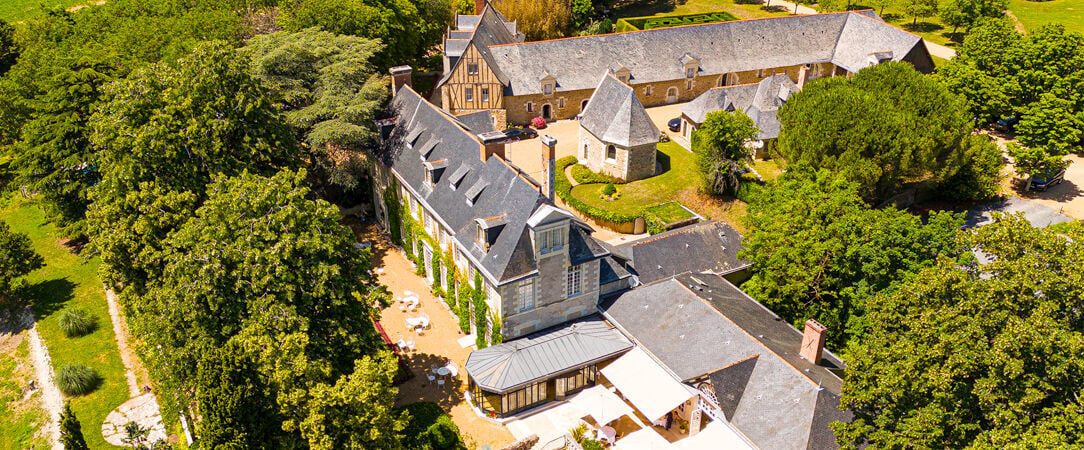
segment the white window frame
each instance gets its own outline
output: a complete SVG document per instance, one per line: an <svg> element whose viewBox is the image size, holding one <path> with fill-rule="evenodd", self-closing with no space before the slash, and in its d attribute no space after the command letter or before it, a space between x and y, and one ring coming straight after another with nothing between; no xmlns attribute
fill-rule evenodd
<svg viewBox="0 0 1084 450"><path fill-rule="evenodd" d="M695 77L695 73L696 71L695 67L686 67L686 69L685 78L686 78L690 79Z"/></svg>
<svg viewBox="0 0 1084 450"><path fill-rule="evenodd" d="M539 253L543 255L558 251L563 250L566 243L566 241L563 227L556 227L558 228L547 229L538 231L538 237Z"/></svg>
<svg viewBox="0 0 1084 450"><path fill-rule="evenodd" d="M466 103L467 102L473 102L473 88L471 87L466 87L464 91L465 95L464 95Z"/></svg>
<svg viewBox="0 0 1084 450"><path fill-rule="evenodd" d="M481 101L486 102L490 101L489 100L489 89L487 88L480 88L481 92Z"/></svg>
<svg viewBox="0 0 1084 450"><path fill-rule="evenodd" d="M554 91L554 85L551 83L546 83L544 84L543 85L543 94L548 96L549 95L553 95Z"/></svg>
<svg viewBox="0 0 1084 450"><path fill-rule="evenodd" d="M566 271L565 288L565 298L573 298L583 294L582 265L576 265L574 266L569 266Z"/></svg>
<svg viewBox="0 0 1084 450"><path fill-rule="evenodd" d="M536 294L534 278L533 278L519 282L516 287L517 312L525 312L535 309L536 305Z"/></svg>

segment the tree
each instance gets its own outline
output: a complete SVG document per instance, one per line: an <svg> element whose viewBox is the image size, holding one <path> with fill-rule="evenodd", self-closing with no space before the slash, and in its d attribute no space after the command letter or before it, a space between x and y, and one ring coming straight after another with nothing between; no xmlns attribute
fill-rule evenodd
<svg viewBox="0 0 1084 450"><path fill-rule="evenodd" d="M232 175L247 171L268 174L295 165L295 142L291 132L260 82L251 75L249 60L224 43L213 42L199 45L191 55L178 61L176 67L166 64L156 64L135 72L128 79L110 86L106 94L110 101L100 107L90 122L103 177L90 194L89 229L95 238L91 246L102 255L103 274L108 282L138 294L142 288L163 267L159 254L165 236L185 221L204 198L206 187L216 175Z"/></svg>
<svg viewBox="0 0 1084 450"><path fill-rule="evenodd" d="M196 427L202 445L212 448L228 447L237 448L259 448L277 443L282 444L285 437L280 425L282 420L269 387L261 377L257 364L248 357L237 344L228 344L219 348L211 349L199 357L194 384L195 403L200 419Z"/></svg>
<svg viewBox="0 0 1084 450"><path fill-rule="evenodd" d="M1028 179L1024 191L1030 190L1032 179L1037 176L1042 176L1055 173L1065 168L1068 162L1060 155L1052 155L1045 149L1020 146L1014 143L1009 143L1007 150L1009 154L1013 157L1015 170L1017 174Z"/></svg>
<svg viewBox="0 0 1084 450"><path fill-rule="evenodd" d="M72 410L69 402L65 402L64 408L61 413L59 423L61 444L65 450L88 450L89 448L84 439L79 421Z"/></svg>
<svg viewBox="0 0 1084 450"><path fill-rule="evenodd" d="M4 75L15 63L19 54L19 48L14 36L15 32L14 28L6 21L0 20L0 76Z"/></svg>
<svg viewBox="0 0 1084 450"><path fill-rule="evenodd" d="M517 22L517 31L524 33L527 40L541 40L562 37L566 35L572 23L572 5L571 0L562 0L551 2L547 2L531 0L496 0L491 3L510 20Z"/></svg>
<svg viewBox="0 0 1084 450"><path fill-rule="evenodd" d="M1066 154L1079 145L1084 139L1084 115L1079 115L1073 111L1074 105L1070 99L1062 98L1051 91L1042 95L1038 102L1032 104L1023 111L1019 122L1015 128L1016 137L1022 145L1031 147L1042 148L1052 155L1062 155Z"/></svg>
<svg viewBox="0 0 1084 450"><path fill-rule="evenodd" d="M913 21L912 25L917 25L917 18L927 18L936 15L938 5L936 0L908 0L903 9L907 15L913 17Z"/></svg>
<svg viewBox="0 0 1084 450"><path fill-rule="evenodd" d="M789 163L807 162L814 167L832 170L860 183L863 197L875 203L894 195L906 179L927 178L943 180L953 175L963 162L961 145L972 129L963 101L934 79L919 73L909 64L899 62L882 64L862 70L851 78L837 77L815 80L789 99L779 112L781 129L777 142L780 152Z"/></svg>
<svg viewBox="0 0 1084 450"><path fill-rule="evenodd" d="M999 18L1003 16L1008 5L1006 0L943 0L938 7L939 14L943 22L954 27L952 33L956 34L958 28L962 26L969 31L978 20L984 17Z"/></svg>
<svg viewBox="0 0 1084 450"><path fill-rule="evenodd" d="M285 30L295 32L318 26L329 32L362 37L379 41L385 44L377 59L381 69L422 59L432 47L438 45L451 20L451 0L298 0L281 3L279 21Z"/></svg>
<svg viewBox="0 0 1084 450"><path fill-rule="evenodd" d="M208 419L217 421L206 426L225 442L244 442L265 437L273 427L268 420L285 432L278 439L292 442L309 438L301 427L319 406L320 385L333 385L360 369L357 362L384 349L370 319L376 299L369 254L352 246L356 239L339 221L338 209L326 202L310 200L312 193L304 186L305 172L282 171L271 178L245 173L233 178L221 178L208 187L207 198L188 221L165 238L162 275L150 282L144 295L129 300L133 329L154 351L147 356L156 378L182 392L192 392L194 378L204 390L220 382L216 390L197 393L197 399L209 399L219 391L231 403L208 408ZM358 431L358 423L336 420L320 425L334 438ZM254 411L274 402L276 415L226 420L233 410ZM381 405L370 402L373 424ZM203 357L224 348L230 352L208 359ZM267 400L255 397L265 383ZM369 432L395 434L391 429Z"/></svg>
<svg viewBox="0 0 1084 450"><path fill-rule="evenodd" d="M1002 177L1001 171L1005 164L1001 151L995 143L988 137L984 135L971 135L964 141L963 163L953 176L948 177L942 185L945 196L951 199L961 201L971 201L988 199L998 194Z"/></svg>
<svg viewBox="0 0 1084 450"><path fill-rule="evenodd" d="M753 263L754 273L742 286L743 290L764 303L783 318L799 327L809 318L814 318L830 328L829 339L834 345L843 346L864 333L866 311L872 298L879 293L894 289L897 283L907 279L920 269L934 263L938 256L955 258L961 253L953 238L963 219L947 212L930 215L927 225L918 217L894 208L871 209L861 200L858 184L824 170L814 173L807 167L792 167L749 205L746 223L751 232L744 238L740 257Z"/></svg>
<svg viewBox="0 0 1084 450"><path fill-rule="evenodd" d="M594 8L591 0L571 0L571 21L574 28L578 30L581 30L589 23L594 12Z"/></svg>
<svg viewBox="0 0 1084 450"><path fill-rule="evenodd" d="M375 74L372 62L381 45L378 41L351 36L337 35L315 29L308 29L295 33L282 32L254 37L245 49L251 55L254 74L270 92L270 96L284 113L287 122L308 151L310 175L315 183L325 183L349 191L357 188L357 181L364 173L365 166L362 150L375 140L372 122L380 111L387 97L386 82Z"/></svg>
<svg viewBox="0 0 1084 450"><path fill-rule="evenodd" d="M1084 418L1079 397L1084 390L1084 361L1078 356L1084 353L1084 278L1084 248L1079 243L1084 236L1078 233L1069 239L1054 232L1032 228L1023 216L997 216L995 222L961 237L962 245L978 248L990 257L988 263L963 265L945 258L870 304L869 331L851 353L840 407L854 412L854 422L834 425L840 442L848 447L971 448L1033 448L1078 447L1084 444Z"/></svg>
<svg viewBox="0 0 1084 450"><path fill-rule="evenodd" d="M734 194L738 189L741 172L750 153L746 145L756 137L758 130L750 118L741 112L716 111L708 114L703 123L692 135L693 150L696 155L698 171L702 178L704 190L715 194Z"/></svg>
<svg viewBox="0 0 1084 450"><path fill-rule="evenodd" d="M354 372L337 380L334 384L319 384L314 387L307 417L301 422L300 429L310 448L317 449L360 448L399 448L402 444L402 433L408 422L408 416L404 413L395 413L394 407L397 390L391 385L398 368L398 361L390 352L382 351L375 357L367 356L356 362Z"/></svg>
<svg viewBox="0 0 1084 450"><path fill-rule="evenodd" d="M24 234L12 231L6 223L0 220L0 307L12 306L17 293L26 283L20 278L44 265L44 259L33 250L30 239Z"/></svg>

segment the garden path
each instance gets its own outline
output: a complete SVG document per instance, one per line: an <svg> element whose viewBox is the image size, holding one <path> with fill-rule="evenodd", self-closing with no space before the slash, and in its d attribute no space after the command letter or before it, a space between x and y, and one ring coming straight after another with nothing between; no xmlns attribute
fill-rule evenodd
<svg viewBox="0 0 1084 450"><path fill-rule="evenodd" d="M51 359L45 345L37 331L34 317L31 309L28 307L23 310L21 319L28 330L28 340L30 357L34 365L38 388L42 393L42 404L49 421L42 427L54 450L63 448L59 439L59 419L63 406L62 396L55 382Z"/></svg>

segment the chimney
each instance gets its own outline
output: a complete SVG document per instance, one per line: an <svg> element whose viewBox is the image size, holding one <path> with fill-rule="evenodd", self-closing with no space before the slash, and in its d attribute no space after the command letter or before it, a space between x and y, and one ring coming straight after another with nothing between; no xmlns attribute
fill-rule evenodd
<svg viewBox="0 0 1084 450"><path fill-rule="evenodd" d="M474 14L481 14L486 4L486 0L475 0L475 9Z"/></svg>
<svg viewBox="0 0 1084 450"><path fill-rule="evenodd" d="M798 74L797 86L799 90L803 89L808 77L808 72L809 68L807 64L800 67Z"/></svg>
<svg viewBox="0 0 1084 450"><path fill-rule="evenodd" d="M543 135L540 139L544 147L542 153L542 164L541 187L543 194L552 201L555 201L555 148L558 141L549 135Z"/></svg>
<svg viewBox="0 0 1084 450"><path fill-rule="evenodd" d="M505 145L503 141L496 143L483 143L480 156L482 161L487 161L490 156L496 155L506 160Z"/></svg>
<svg viewBox="0 0 1084 450"><path fill-rule="evenodd" d="M826 338L827 328L812 318L805 322L805 327L799 355L817 365L820 362Z"/></svg>
<svg viewBox="0 0 1084 450"><path fill-rule="evenodd" d="M401 87L405 85L412 88L412 68L408 65L403 65L401 66L396 66L388 69L392 76L392 97L396 94Z"/></svg>

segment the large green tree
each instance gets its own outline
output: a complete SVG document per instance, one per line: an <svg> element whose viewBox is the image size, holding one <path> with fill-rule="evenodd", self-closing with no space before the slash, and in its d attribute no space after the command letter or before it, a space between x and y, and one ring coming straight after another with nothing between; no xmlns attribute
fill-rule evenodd
<svg viewBox="0 0 1084 450"><path fill-rule="evenodd" d="M334 33L357 36L377 40L386 44L378 56L379 68L383 69L391 66L419 61L434 47L440 44L442 36L451 20L452 9L450 0L292 0L281 3L279 21L287 31L299 31L317 26Z"/></svg>
<svg viewBox="0 0 1084 450"><path fill-rule="evenodd" d="M270 174L282 167L295 167L296 146L291 132L260 82L251 75L250 60L225 43L211 42L197 47L191 55L179 60L176 66L160 63L141 69L125 80L110 86L108 93L109 102L103 105L92 119L93 137L102 171L102 181L91 192L92 205L88 214L93 248L102 254L103 274L109 282L139 292L142 286L161 269L160 251L166 235L185 221L204 198L206 185L217 175L233 175L247 171Z"/></svg>
<svg viewBox="0 0 1084 450"><path fill-rule="evenodd" d="M390 410L395 395L362 395L346 381L361 376L375 390L390 390L390 380L366 375L366 359L385 351L371 321L377 296L368 253L354 247L355 237L340 223L338 209L326 202L312 199L303 172L283 171L270 178L246 173L210 184L206 201L188 221L165 239L162 275L151 282L145 295L129 301L134 331L143 338L152 370L158 380L178 392L206 389L221 393L242 411L264 410L269 406L249 391L265 390L278 415L260 419L278 422L286 438L317 442L324 438L309 434L307 425L328 435L332 442L348 442L346 436L362 431L394 441L399 417L379 412ZM199 426L215 430L225 443L267 437L270 429L246 419L234 418L227 407L212 406L206 419L221 422ZM347 412L368 408L370 415L345 421L341 415L326 419L328 402ZM230 353L210 358L218 349L228 349ZM196 392L196 399L210 398L207 393ZM207 377L233 386L217 386Z"/></svg>
<svg viewBox="0 0 1084 450"><path fill-rule="evenodd" d="M953 35L961 26L969 31L974 24L984 17L991 17L998 18L1003 16L1008 4L1007 0L943 0L938 7L939 16L945 24L953 26Z"/></svg>
<svg viewBox="0 0 1084 450"><path fill-rule="evenodd" d="M806 162L817 168L830 169L860 183L863 197L875 201L883 200L895 193L905 180L929 177L939 180L952 176L965 161L962 143L972 130L971 122L960 99L935 80L916 71L910 64L891 62L864 69L851 78L835 77L815 80L789 99L779 112L781 128L777 146L789 164Z"/></svg>
<svg viewBox="0 0 1084 450"><path fill-rule="evenodd" d="M80 422L72 410L69 402L65 402L64 408L61 412L59 422L61 444L65 450L85 450L89 449L83 435Z"/></svg>
<svg viewBox="0 0 1084 450"><path fill-rule="evenodd" d="M745 160L750 156L750 149L745 145L756 138L757 128L750 118L741 112L716 111L708 114L703 123L692 135L692 147L696 157L698 171L701 175L704 190L716 194L734 194L739 188L741 171L745 166Z"/></svg>
<svg viewBox="0 0 1084 450"><path fill-rule="evenodd" d="M15 63L18 57L19 51L18 45L15 39L15 29L7 22L0 19L0 76L4 75Z"/></svg>
<svg viewBox="0 0 1084 450"><path fill-rule="evenodd" d="M259 36L250 40L246 49L253 59L253 73L269 89L271 97L284 113L287 121L308 154L310 175L316 185L329 185L350 191L357 187L358 180L364 173L365 166L362 152L375 138L372 122L380 111L387 98L387 85L374 71L373 57L382 47L379 41L354 36L338 35L312 28L294 33L282 32Z"/></svg>
<svg viewBox="0 0 1084 450"><path fill-rule="evenodd" d="M11 306L15 295L24 284L21 278L34 270L43 266L45 260L33 250L30 240L26 235L12 231L6 223L0 220L0 307Z"/></svg>
<svg viewBox="0 0 1084 450"><path fill-rule="evenodd" d="M894 208L872 209L860 198L858 185L826 170L813 173L805 167L793 167L750 203L746 223L750 231L744 239L741 257L753 263L753 275L742 286L743 290L764 303L783 318L798 326L811 317L830 328L829 340L840 348L854 337L863 335L865 324L864 316L871 298L879 293L890 290L941 255L954 258L961 253L953 238L962 223L962 218L948 213L932 214L925 225L919 217Z"/></svg>
<svg viewBox="0 0 1084 450"><path fill-rule="evenodd" d="M1083 235L1061 236L1051 231L1032 228L1022 216L1002 216L962 238L962 245L979 249L988 256L988 263L967 265L945 258L869 304L869 330L851 352L841 406L855 413L853 423L835 425L840 442L853 447L869 445L879 448L1072 448L1084 447L1084 358L1084 266Z"/></svg>

